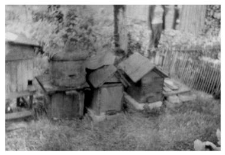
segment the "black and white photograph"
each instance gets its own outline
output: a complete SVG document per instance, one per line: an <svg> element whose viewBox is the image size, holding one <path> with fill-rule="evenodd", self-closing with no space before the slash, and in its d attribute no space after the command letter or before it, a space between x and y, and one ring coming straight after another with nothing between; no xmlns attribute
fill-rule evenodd
<svg viewBox="0 0 225 155"><path fill-rule="evenodd" d="M221 151L221 8L222 4L195 4L191 5L183 4L155 4L150 1L145 4L136 5L130 4L85 4L81 5L75 4L5 4L5 115L5 131L5 151L158 151Z"/></svg>

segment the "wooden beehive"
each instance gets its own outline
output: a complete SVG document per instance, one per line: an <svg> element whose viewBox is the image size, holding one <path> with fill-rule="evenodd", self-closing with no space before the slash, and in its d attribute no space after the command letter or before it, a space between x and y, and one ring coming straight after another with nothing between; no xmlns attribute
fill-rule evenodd
<svg viewBox="0 0 225 155"><path fill-rule="evenodd" d="M92 98L91 108L94 110L96 114L99 114L103 112L108 112L112 111L116 112L120 112L122 108L123 90L123 85L120 83L116 83L114 84L105 84L103 85L99 88L94 90L93 93L93 100Z"/></svg>
<svg viewBox="0 0 225 155"><path fill-rule="evenodd" d="M137 101L143 103L151 103L164 100L163 99L163 90L164 80L165 76L158 71L157 69L154 69L150 71L144 77L135 83L134 82L130 82L131 84L132 85L127 88L127 93L131 96Z"/></svg>
<svg viewBox="0 0 225 155"><path fill-rule="evenodd" d="M50 67L51 68L50 70L52 83L57 86L68 87L78 87L83 84L84 84L86 80L85 75L86 75L84 62L87 57L87 54L79 52L61 52L56 54L55 54L51 60Z"/></svg>
<svg viewBox="0 0 225 155"><path fill-rule="evenodd" d="M33 78L33 65L34 61L33 60L35 56L35 48L39 47L38 44L24 37L18 36L19 35L8 33L10 34L6 34L6 43L5 41L6 47L6 55L5 64L6 62L5 70L6 74L5 75L6 83L5 87L6 91L6 94L11 93L25 91L27 91L28 86L28 82L32 80Z"/></svg>
<svg viewBox="0 0 225 155"><path fill-rule="evenodd" d="M117 112L121 111L122 106L123 92L123 86L120 81L116 76L116 74L115 74L117 70L113 65L108 65L110 66L105 66L96 70L97 71L92 72L88 77L89 83L93 86L92 93L90 101L90 108L98 115L103 112L107 112L112 111Z"/></svg>
<svg viewBox="0 0 225 155"><path fill-rule="evenodd" d="M65 118L69 119L81 117L83 116L83 112L84 108L83 106L84 102L84 93L81 91L74 93L69 93L67 94L68 91L59 91L50 95L51 104L50 104L48 109L49 109L48 113L49 117L54 118L61 119L65 119Z"/></svg>
<svg viewBox="0 0 225 155"><path fill-rule="evenodd" d="M163 90L164 78L168 76L160 70L146 58L141 55L137 53L135 53L132 55L127 59L123 61L119 64L119 68L125 73L130 84L130 86L126 89L127 93L137 101L143 103L151 103L164 100L163 99Z"/></svg>
<svg viewBox="0 0 225 155"><path fill-rule="evenodd" d="M84 96L83 89L88 88L88 84L84 84L80 89L78 89L63 87L56 86L51 83L50 76L49 74L42 74L44 75L37 76L36 79L40 87L44 92L46 96L47 99L48 97L48 116L51 118L63 119L67 118L70 119L74 118L81 117L83 116L84 106Z"/></svg>

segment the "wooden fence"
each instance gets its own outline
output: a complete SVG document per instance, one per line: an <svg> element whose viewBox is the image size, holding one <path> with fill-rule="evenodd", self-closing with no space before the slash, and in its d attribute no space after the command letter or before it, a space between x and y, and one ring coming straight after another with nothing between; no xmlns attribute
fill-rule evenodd
<svg viewBox="0 0 225 155"><path fill-rule="evenodd" d="M210 94L212 94L220 92L221 88L221 80L220 63L214 63L194 58L189 52L187 52L176 50L162 50L157 52L155 56L155 60L154 60L157 66L158 66L171 77L173 78L181 81L188 86L193 89L200 90Z"/></svg>

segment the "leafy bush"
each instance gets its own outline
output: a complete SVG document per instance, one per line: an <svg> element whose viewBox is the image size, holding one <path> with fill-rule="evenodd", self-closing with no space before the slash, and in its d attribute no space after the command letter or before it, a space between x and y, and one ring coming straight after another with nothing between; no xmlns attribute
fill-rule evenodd
<svg viewBox="0 0 225 155"><path fill-rule="evenodd" d="M28 38L32 38L38 40L43 47L45 52L55 52L59 51L66 46L73 47L74 52L75 51L96 52L112 45L112 40L113 34L110 30L105 27L113 27L113 25L104 25L107 20L99 21L103 19L100 16L96 17L92 10L84 6L63 6L51 5L49 6L26 6L25 8L21 6L16 6L11 9L7 9L6 14L6 31L11 31L17 33L21 33L25 34ZM26 14L22 11L18 14L14 8L21 10L25 10Z"/></svg>
<svg viewBox="0 0 225 155"><path fill-rule="evenodd" d="M206 13L205 28L205 33L209 34L210 35L217 36L219 34L221 25L221 6L219 5L207 5Z"/></svg>
<svg viewBox="0 0 225 155"><path fill-rule="evenodd" d="M182 32L178 30L165 30L162 35L161 39L160 40L160 47L161 49L188 50L193 50L197 51L198 54L208 56L213 58L217 58L218 57L218 53L220 53L220 38L216 36L210 36L204 35L196 36L189 33Z"/></svg>

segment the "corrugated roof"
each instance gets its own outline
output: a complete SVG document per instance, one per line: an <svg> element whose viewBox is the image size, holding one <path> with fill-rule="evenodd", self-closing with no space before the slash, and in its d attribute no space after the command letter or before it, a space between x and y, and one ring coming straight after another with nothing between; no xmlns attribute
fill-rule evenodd
<svg viewBox="0 0 225 155"><path fill-rule="evenodd" d="M14 33L10 32L6 32L5 35L5 42L9 42L17 44L20 44L34 46L40 46L36 40L27 38L25 35L18 35Z"/></svg>
<svg viewBox="0 0 225 155"><path fill-rule="evenodd" d="M153 64L149 61L149 59L136 52L136 53L133 54L128 58L120 63L118 66L121 69L130 77L133 82L137 82L138 81L149 72L155 68L156 69L161 73L161 75L166 77L167 75L160 70Z"/></svg>
<svg viewBox="0 0 225 155"><path fill-rule="evenodd" d="M91 73L89 77L88 78L89 81L93 86L95 88L102 86L110 77L112 77L117 70L115 66L113 65L108 65L110 66L105 66Z"/></svg>

